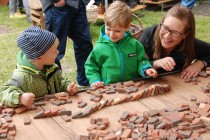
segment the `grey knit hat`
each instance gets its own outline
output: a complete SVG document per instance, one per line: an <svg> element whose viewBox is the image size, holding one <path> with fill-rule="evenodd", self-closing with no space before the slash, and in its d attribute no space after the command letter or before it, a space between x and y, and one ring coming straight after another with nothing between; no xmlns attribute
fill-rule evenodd
<svg viewBox="0 0 210 140"><path fill-rule="evenodd" d="M56 36L52 33L48 31L44 30L37 26L32 26L28 28L23 32L22 32L18 38L17 43L18 43L18 47L21 48L21 49L28 59L32 60L37 58L41 56L52 46L56 39Z"/></svg>

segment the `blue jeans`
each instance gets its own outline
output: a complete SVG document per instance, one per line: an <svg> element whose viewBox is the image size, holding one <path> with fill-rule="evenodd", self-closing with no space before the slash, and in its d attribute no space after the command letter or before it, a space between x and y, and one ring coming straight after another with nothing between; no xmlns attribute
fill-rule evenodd
<svg viewBox="0 0 210 140"><path fill-rule="evenodd" d="M10 15L14 15L17 10L18 9L23 8L23 5L22 0L9 0L9 7Z"/></svg>
<svg viewBox="0 0 210 140"><path fill-rule="evenodd" d="M25 9L26 15L27 13L28 21L31 22L31 16L30 11L30 7L28 3L28 0L23 0L23 5Z"/></svg>
<svg viewBox="0 0 210 140"><path fill-rule="evenodd" d="M88 85L89 85L89 83L85 75L85 70L84 65L86 61L86 60L93 48L90 35L88 22L87 20L86 11L86 7L84 3L80 0L79 4L78 9L66 5L63 7L54 7L54 4L45 11L46 23L46 29L52 32L58 37L59 41L59 47L58 45L59 54L56 59L56 62L61 68L60 61L64 56L65 55L67 36L71 38L73 41L74 50L77 67L77 80L78 84L83 86Z"/></svg>
<svg viewBox="0 0 210 140"><path fill-rule="evenodd" d="M196 1L197 0L182 0L181 3L181 5L189 8L190 9L192 9Z"/></svg>

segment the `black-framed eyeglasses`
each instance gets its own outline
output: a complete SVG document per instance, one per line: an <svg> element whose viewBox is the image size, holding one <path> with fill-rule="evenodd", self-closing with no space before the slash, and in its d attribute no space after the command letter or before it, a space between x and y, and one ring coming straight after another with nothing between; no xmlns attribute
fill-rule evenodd
<svg viewBox="0 0 210 140"><path fill-rule="evenodd" d="M179 31L172 30L168 27L162 24L160 24L160 30L165 34L169 32L170 32L171 36L175 38L178 38L182 35L186 33L177 32Z"/></svg>

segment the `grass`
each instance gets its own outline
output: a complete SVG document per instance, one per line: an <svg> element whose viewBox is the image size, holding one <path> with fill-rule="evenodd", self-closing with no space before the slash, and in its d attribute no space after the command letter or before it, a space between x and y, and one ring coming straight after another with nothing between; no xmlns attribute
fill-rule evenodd
<svg viewBox="0 0 210 140"><path fill-rule="evenodd" d="M1 55L0 64L1 67L0 72L0 85L1 85L6 82L11 77L12 73L15 68L16 64L16 56L19 50L19 49L16 42L19 34L26 29L26 28L31 26L31 24L27 22L27 19L9 19L9 10L7 6L0 6L0 18L1 16L0 25L0 57ZM66 54L64 58L62 59L61 63L63 64L64 70L64 76L69 76L72 81L76 81L76 67L72 42L69 38L68 40ZM209 17L199 16L195 16L196 22L196 37L205 41L210 42L210 37L209 39L210 31L208 30L210 27L210 21L209 23L210 18ZM144 15L141 19L143 26L143 28L145 28L158 23L164 14L164 12L151 11L143 10L145 11L140 10L136 12L137 15L140 14L144 13ZM91 23L90 28L92 43L95 44L98 38L101 25L103 25L103 20L99 20L95 23ZM134 19L133 23L138 24L139 24L138 20ZM3 30L3 29L7 29L8 30Z"/></svg>

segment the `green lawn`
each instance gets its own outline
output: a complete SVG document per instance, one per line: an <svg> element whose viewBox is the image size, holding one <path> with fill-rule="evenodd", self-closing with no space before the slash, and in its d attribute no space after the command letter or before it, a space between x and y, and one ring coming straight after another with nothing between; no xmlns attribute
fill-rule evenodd
<svg viewBox="0 0 210 140"><path fill-rule="evenodd" d="M13 69L15 68L16 64L16 56L19 50L16 43L18 35L28 27L32 25L26 21L28 20L26 19L9 19L9 15L8 8L7 6L0 6L0 19L1 17L0 24L0 57L1 55L0 64L1 67L0 72L0 86L4 83L11 77ZM71 40L69 39L68 39L66 55L62 61L64 75L70 77L72 81L76 81L76 66L75 64L74 53ZM208 42L210 42L210 36L209 38L210 33L209 29L210 29L210 17L196 16L196 37ZM140 10L136 12L137 16L139 14L145 13L143 17L141 17L142 23L144 28L148 27L159 22L162 17L164 13L165 12L149 11L145 11ZM93 45L96 42L99 35L99 30L104 21L100 20L99 20L95 23L90 24L90 29ZM135 19L132 23L139 24L137 20ZM7 29L8 30L3 30L3 29Z"/></svg>

